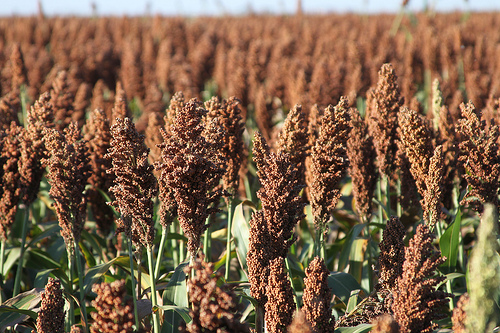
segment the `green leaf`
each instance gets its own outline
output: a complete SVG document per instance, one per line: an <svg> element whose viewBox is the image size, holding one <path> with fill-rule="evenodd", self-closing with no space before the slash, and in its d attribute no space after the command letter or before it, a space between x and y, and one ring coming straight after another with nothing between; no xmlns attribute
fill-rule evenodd
<svg viewBox="0 0 500 333"><path fill-rule="evenodd" d="M189 308L172 305L167 305L163 306L157 306L155 307L163 309L165 311L173 311L181 316L183 320L187 323L188 323L192 320L190 316L189 315ZM153 311L156 311L156 309L153 309Z"/></svg>
<svg viewBox="0 0 500 333"><path fill-rule="evenodd" d="M460 233L462 216L460 208L456 215L454 222L451 224L440 238L439 243L441 251L441 254L447 258L441 267L445 268L446 272L452 272L456 266L458 258L459 245L460 239Z"/></svg>
<svg viewBox="0 0 500 333"><path fill-rule="evenodd" d="M372 327L372 325L370 324L361 324L355 327L340 327L334 330L336 331L333 332L338 333L363 333L371 331Z"/></svg>
<svg viewBox="0 0 500 333"><path fill-rule="evenodd" d="M93 284L105 274L113 264L120 264L124 266L129 263L129 256L121 256L113 259L106 263L98 265L92 267L88 270L84 279L84 289L86 295L90 293Z"/></svg>
<svg viewBox="0 0 500 333"><path fill-rule="evenodd" d="M363 269L363 265L365 254L368 244L368 238L358 238L353 241L350 252L349 257L349 273L361 284Z"/></svg>
<svg viewBox="0 0 500 333"><path fill-rule="evenodd" d="M175 305L183 307L187 307L189 306L187 298L186 274L184 271L185 267L190 263L186 262L180 264L175 270L168 283L163 296L164 303L171 305Z"/></svg>
<svg viewBox="0 0 500 333"><path fill-rule="evenodd" d="M189 305L187 296L186 273L183 271L188 264L188 262L184 262L177 267L172 275L163 295L163 303L173 307L171 308L164 309L164 323L162 327L162 333L174 333L178 332L178 328L181 320L185 320L182 313L177 312L181 308L188 308Z"/></svg>
<svg viewBox="0 0 500 333"><path fill-rule="evenodd" d="M4 331L8 327L13 326L26 320L30 317L36 320L38 314L32 310L39 306L41 299L40 293L45 290L42 288L36 288L20 294L13 298L6 300L0 307L0 331Z"/></svg>
<svg viewBox="0 0 500 333"><path fill-rule="evenodd" d="M250 231L250 227L246 217L244 213L244 206L250 207L255 210L255 206L250 201L246 200L236 206L234 210L232 232L234 238L237 256L241 266L246 273L247 267L246 258L248 250L249 235Z"/></svg>
<svg viewBox="0 0 500 333"><path fill-rule="evenodd" d="M36 236L28 243L27 248L31 248L35 244L40 241L40 240L45 239L55 234L60 233L61 227L57 224L53 225Z"/></svg>
<svg viewBox="0 0 500 333"><path fill-rule="evenodd" d="M363 289L362 288L353 276L347 273L341 272L332 272L328 277L328 285L332 290L335 295L341 299L344 304L348 304L349 299L353 290Z"/></svg>
<svg viewBox="0 0 500 333"><path fill-rule="evenodd" d="M3 269L2 276L6 276L9 271L12 267L18 260L20 255L20 249L21 248L17 247L6 252L6 261L5 261Z"/></svg>
<svg viewBox="0 0 500 333"><path fill-rule="evenodd" d="M358 298L360 291L360 289L355 290L351 291L351 295L350 295L346 310L346 313L351 313L356 307L358 303Z"/></svg>
<svg viewBox="0 0 500 333"><path fill-rule="evenodd" d="M345 239L345 242L343 246L342 251L340 255L338 269L340 271L344 270L347 266L347 265L351 251L352 246L354 242L361 232L366 226L366 224L357 224L351 229Z"/></svg>
<svg viewBox="0 0 500 333"><path fill-rule="evenodd" d="M47 268L61 269L61 265L59 263L52 259L49 253L43 251L39 249L31 249L25 253L29 255L25 265L30 268L37 269L49 269Z"/></svg>
<svg viewBox="0 0 500 333"><path fill-rule="evenodd" d="M95 258L84 243L83 242L79 242L79 246L80 250L83 255L85 259L85 261L89 267L93 267L96 265L96 261Z"/></svg>

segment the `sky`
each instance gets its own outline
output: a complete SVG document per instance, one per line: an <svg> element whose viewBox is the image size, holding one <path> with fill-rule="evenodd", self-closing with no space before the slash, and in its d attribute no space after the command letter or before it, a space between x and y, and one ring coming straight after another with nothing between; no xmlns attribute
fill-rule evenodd
<svg viewBox="0 0 500 333"><path fill-rule="evenodd" d="M297 0L41 0L44 13L48 15L73 15L88 16L92 14L92 3L94 3L98 15L135 15L154 14L192 16L207 15L242 15L250 12L257 13L290 14L295 13L297 6ZM397 12L400 8L402 0L302 0L303 11L307 13L347 12L366 13ZM410 0L408 10L415 11L423 11L427 5L438 11L500 11L500 0ZM21 15L32 15L38 13L38 0L0 0L0 16Z"/></svg>

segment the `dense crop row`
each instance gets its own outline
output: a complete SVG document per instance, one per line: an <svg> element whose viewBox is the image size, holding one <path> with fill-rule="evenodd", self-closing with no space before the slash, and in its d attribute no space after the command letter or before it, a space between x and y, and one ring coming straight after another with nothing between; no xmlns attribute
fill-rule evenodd
<svg viewBox="0 0 500 333"><path fill-rule="evenodd" d="M498 326L500 269L497 240L500 177L499 126L500 32L497 14L428 14L408 15L400 22L391 16L317 16L221 18L0 18L0 240L0 331L75 332L251 332L425 332L452 327L457 332L482 332Z"/></svg>

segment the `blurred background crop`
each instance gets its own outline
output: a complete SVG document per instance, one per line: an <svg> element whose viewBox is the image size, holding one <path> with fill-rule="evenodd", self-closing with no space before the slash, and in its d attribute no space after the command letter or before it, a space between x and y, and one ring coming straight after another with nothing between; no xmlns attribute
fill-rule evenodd
<svg viewBox="0 0 500 333"><path fill-rule="evenodd" d="M36 0L20 0L14 1L2 0L0 7L0 16L21 15L33 15L38 13L40 5L46 15L77 15L81 16L100 15L147 15L152 14L189 16L212 15L237 15L270 13L275 14L292 14L296 12L300 2L296 0L277 0L273 1L265 0L240 1L224 0L150 0L135 1L129 0L88 0L84 1L46 0L40 2ZM391 13L397 12L401 7L401 0L352 0L348 1L330 0L302 0L300 6L304 12L309 13L352 12L370 14L387 12ZM500 0L476 0L472 1L458 0L419 0L409 2L407 9L411 11L423 11L430 9L441 12L458 11L500 11Z"/></svg>

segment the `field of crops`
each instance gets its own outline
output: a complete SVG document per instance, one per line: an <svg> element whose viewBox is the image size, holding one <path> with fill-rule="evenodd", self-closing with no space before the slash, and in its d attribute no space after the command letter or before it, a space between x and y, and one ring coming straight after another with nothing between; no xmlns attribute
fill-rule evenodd
<svg viewBox="0 0 500 333"><path fill-rule="evenodd" d="M0 332L258 332L492 332L500 323L499 191L500 185L500 13L409 14L396 15L318 15L176 18L156 17L13 17L0 19Z"/></svg>

